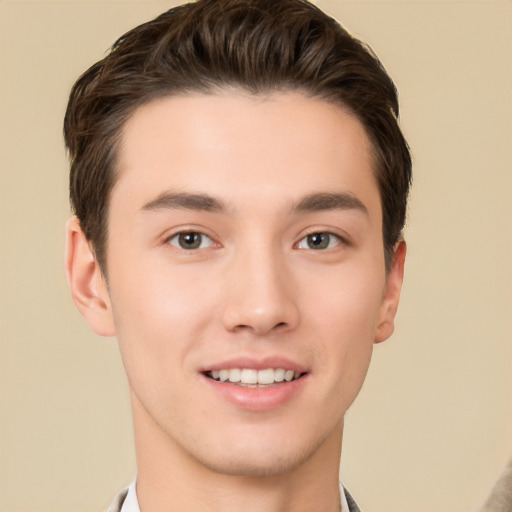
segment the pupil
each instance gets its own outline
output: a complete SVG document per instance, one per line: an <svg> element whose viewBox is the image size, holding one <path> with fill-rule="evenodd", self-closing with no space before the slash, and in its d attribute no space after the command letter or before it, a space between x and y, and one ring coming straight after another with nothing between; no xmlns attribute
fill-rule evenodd
<svg viewBox="0 0 512 512"><path fill-rule="evenodd" d="M329 235L324 233L317 233L308 235L308 244L310 248L317 249L324 249L328 247L329 243Z"/></svg>
<svg viewBox="0 0 512 512"><path fill-rule="evenodd" d="M184 233L179 235L179 242L182 247L186 249L194 249L199 247L201 243L201 235L198 233Z"/></svg>

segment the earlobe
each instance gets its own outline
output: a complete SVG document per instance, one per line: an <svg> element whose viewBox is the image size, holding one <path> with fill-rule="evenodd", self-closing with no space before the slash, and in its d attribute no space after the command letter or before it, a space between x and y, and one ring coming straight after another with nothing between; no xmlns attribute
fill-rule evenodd
<svg viewBox="0 0 512 512"><path fill-rule="evenodd" d="M75 304L93 331L102 336L115 336L115 331L109 294L102 271L95 259L89 243L86 238L81 228L80 223L75 215L67 221L66 229L65 271L71 294Z"/></svg>
<svg viewBox="0 0 512 512"><path fill-rule="evenodd" d="M404 267L406 252L406 242L401 238L395 245L394 250L393 261L387 277L385 291L381 305L380 315L375 337L375 343L379 343L389 338L394 330L394 321L398 306L404 272Z"/></svg>

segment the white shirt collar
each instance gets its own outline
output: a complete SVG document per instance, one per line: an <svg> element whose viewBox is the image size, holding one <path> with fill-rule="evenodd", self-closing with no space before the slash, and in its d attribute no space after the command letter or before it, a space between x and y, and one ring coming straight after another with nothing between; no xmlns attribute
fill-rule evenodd
<svg viewBox="0 0 512 512"><path fill-rule="evenodd" d="M140 512L136 490L136 479L131 484L128 489L128 493L123 504L120 512Z"/></svg>
<svg viewBox="0 0 512 512"><path fill-rule="evenodd" d="M341 507L341 511L339 512L350 512L349 509L348 503L346 497L343 486L341 482L339 482L340 495Z"/></svg>
<svg viewBox="0 0 512 512"><path fill-rule="evenodd" d="M125 500L123 504L120 512L140 512L136 490L136 481L134 480L128 489L128 493ZM350 512L347 501L344 491L343 486L340 481L339 486L340 490L341 512Z"/></svg>

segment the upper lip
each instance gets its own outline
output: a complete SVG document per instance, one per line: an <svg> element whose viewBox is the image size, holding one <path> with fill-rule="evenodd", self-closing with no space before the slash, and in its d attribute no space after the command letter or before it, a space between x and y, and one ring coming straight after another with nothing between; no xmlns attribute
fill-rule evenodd
<svg viewBox="0 0 512 512"><path fill-rule="evenodd" d="M307 368L303 365L298 363L288 358L280 356L268 356L259 358L248 356L228 359L221 362L206 365L200 370L202 373L212 371L225 369L240 368L262 370L271 368L275 369L280 368L300 373L307 373Z"/></svg>

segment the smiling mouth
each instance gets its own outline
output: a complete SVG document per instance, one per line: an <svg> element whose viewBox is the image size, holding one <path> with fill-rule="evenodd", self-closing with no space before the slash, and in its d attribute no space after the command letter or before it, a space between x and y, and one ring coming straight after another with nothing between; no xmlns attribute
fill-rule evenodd
<svg viewBox="0 0 512 512"><path fill-rule="evenodd" d="M279 384L290 382L298 379L305 374L288 369L278 368L275 369L271 368L261 370L242 368L232 368L230 369L225 369L208 371L204 373L207 377L216 381L229 383L244 387L267 387Z"/></svg>

